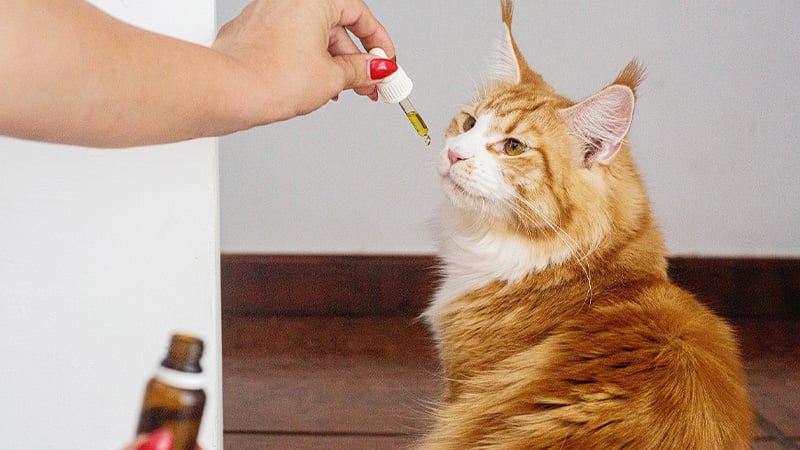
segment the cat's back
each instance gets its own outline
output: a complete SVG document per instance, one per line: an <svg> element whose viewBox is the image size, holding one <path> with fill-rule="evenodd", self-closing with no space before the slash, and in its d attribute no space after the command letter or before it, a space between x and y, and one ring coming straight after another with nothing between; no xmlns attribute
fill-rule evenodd
<svg viewBox="0 0 800 450"><path fill-rule="evenodd" d="M585 411L591 413L593 407L601 408L592 414L597 426L583 442L577 439L574 448L590 448L589 440L598 438L608 427L609 445L594 448L614 448L614 442L621 448L704 449L744 449L750 447L753 418L735 335L730 325L710 311L691 294L666 281L658 281L644 286L634 298L618 298L611 292L609 301L572 320L568 320L552 336L554 347L548 369L555 384L559 384L562 393L585 405Z"/></svg>
<svg viewBox="0 0 800 450"><path fill-rule="evenodd" d="M692 295L663 279L636 286L598 292L591 303L549 330L540 330L545 337L527 346L520 346L493 362L488 362L479 370L462 372L465 383L451 383L452 391L442 415L450 424L439 428L443 436L432 435L426 448L475 448L480 441L480 448L527 448L740 449L750 448L752 416L734 334L729 326L697 301ZM523 335L541 324L542 320L534 315L512 325ZM484 336L486 348L503 348L506 343Z"/></svg>

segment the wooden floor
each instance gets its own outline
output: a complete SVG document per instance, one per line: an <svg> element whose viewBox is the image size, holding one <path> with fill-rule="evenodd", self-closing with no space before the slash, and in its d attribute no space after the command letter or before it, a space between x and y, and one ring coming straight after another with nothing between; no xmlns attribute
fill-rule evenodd
<svg viewBox="0 0 800 450"><path fill-rule="evenodd" d="M437 397L442 387L436 376L438 366L424 327L408 318L242 318L225 318L223 322L225 449L381 449L406 448L426 425L426 403Z"/></svg>
<svg viewBox="0 0 800 450"><path fill-rule="evenodd" d="M226 449L384 449L413 448L416 438L427 429L429 407L442 393L443 385L438 376L439 365L425 327L413 318L423 309L438 285L437 258L429 255L222 255L223 357ZM738 329L759 424L753 446L756 450L800 448L800 259L688 258L670 258L670 277L725 317L733 317Z"/></svg>
<svg viewBox="0 0 800 450"><path fill-rule="evenodd" d="M425 327L413 318L404 316L380 318L228 316L223 319L223 364L224 380L225 448L232 450L275 449L392 449L413 448L416 437L426 429L428 407L442 392L443 385L437 376L438 364ZM753 447L758 450L799 448L800 444L800 322L750 321L737 324L746 362L752 397L760 419Z"/></svg>

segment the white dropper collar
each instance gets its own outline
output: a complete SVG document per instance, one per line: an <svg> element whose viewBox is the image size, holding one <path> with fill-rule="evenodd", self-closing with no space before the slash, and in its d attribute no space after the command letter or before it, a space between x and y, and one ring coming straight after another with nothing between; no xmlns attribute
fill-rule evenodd
<svg viewBox="0 0 800 450"><path fill-rule="evenodd" d="M407 98L410 94L413 88L413 84L411 80L402 68L399 65L397 71L382 80L377 86L380 96L385 103L399 103ZM376 47L369 51L370 54L386 59L388 57L384 50Z"/></svg>

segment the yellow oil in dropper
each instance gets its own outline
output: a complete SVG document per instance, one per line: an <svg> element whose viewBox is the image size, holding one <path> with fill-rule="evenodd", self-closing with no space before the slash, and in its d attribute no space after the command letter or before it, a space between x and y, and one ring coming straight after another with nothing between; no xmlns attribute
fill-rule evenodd
<svg viewBox="0 0 800 450"><path fill-rule="evenodd" d="M430 147L431 141L429 134L429 130L422 117L407 97L399 103L404 112L418 134L420 136L424 138L425 145Z"/></svg>

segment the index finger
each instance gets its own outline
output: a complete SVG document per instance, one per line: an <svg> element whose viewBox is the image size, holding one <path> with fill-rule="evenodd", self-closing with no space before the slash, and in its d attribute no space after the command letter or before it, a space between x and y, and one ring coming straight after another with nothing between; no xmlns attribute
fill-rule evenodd
<svg viewBox="0 0 800 450"><path fill-rule="evenodd" d="M356 36L361 42L363 46L367 51L373 48L378 47L382 48L390 58L395 58L395 49L392 41L388 33L381 23L374 16L363 0L331 0L331 4L334 8L334 14L332 26L342 26L346 28Z"/></svg>

